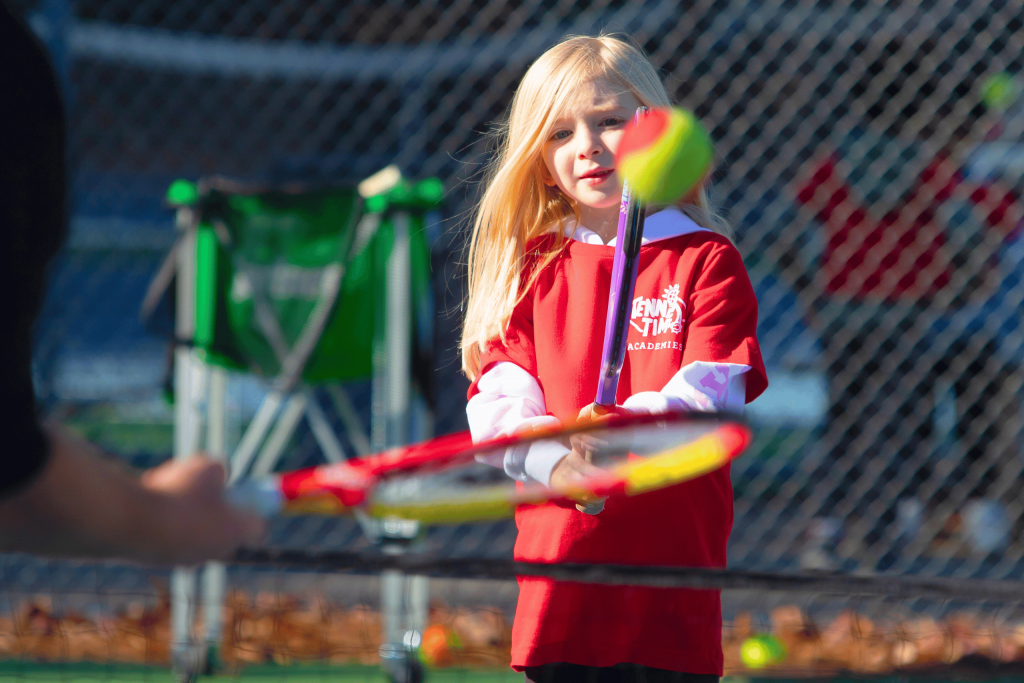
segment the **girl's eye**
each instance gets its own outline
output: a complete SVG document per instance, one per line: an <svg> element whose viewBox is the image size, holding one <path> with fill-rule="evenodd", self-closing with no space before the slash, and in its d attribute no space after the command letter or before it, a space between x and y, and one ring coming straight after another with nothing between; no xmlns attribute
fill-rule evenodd
<svg viewBox="0 0 1024 683"><path fill-rule="evenodd" d="M553 133L551 137L552 140L561 140L566 138L570 135L570 131L565 130L561 130Z"/></svg>
<svg viewBox="0 0 1024 683"><path fill-rule="evenodd" d="M625 120L619 117L610 117L603 120L600 125L606 127L614 127L622 124Z"/></svg>

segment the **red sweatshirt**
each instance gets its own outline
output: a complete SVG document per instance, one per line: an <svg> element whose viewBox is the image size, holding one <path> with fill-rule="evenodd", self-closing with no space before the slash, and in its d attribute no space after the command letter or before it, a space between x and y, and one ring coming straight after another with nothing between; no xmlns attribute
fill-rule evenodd
<svg viewBox="0 0 1024 683"><path fill-rule="evenodd" d="M560 661L602 667L626 662L691 673L722 675L720 594L716 591L587 585L521 577L519 599L513 631L512 666L516 669ZM642 247L634 299L662 300L668 288L676 287L683 306L683 325L630 326L626 356L618 390L618 404L636 392L660 390L681 367L696 361L737 363L751 366L746 382L748 402L765 390L767 380L756 337L757 303L739 253L723 236L700 231ZM582 562L682 566L724 566L733 517L731 482L727 468L692 481L626 501L610 500L600 515L584 515L568 502L521 507L517 512L516 560L540 562ZM519 365L539 381L550 414L570 425L583 407L593 402L598 380L614 248L572 241L543 272L514 312L507 331L507 343L493 342L483 353L481 375L492 364L505 361ZM527 247L548 247L553 237L546 235Z"/></svg>

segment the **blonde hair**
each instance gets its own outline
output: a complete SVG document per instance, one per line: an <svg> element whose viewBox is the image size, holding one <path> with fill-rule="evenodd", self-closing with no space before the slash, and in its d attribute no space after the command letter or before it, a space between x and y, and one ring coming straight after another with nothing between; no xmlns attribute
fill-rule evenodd
<svg viewBox="0 0 1024 683"><path fill-rule="evenodd" d="M555 120L573 104L583 82L602 78L630 93L645 107L668 107L672 102L654 67L640 49L619 38L604 34L598 37L571 37L549 49L530 66L513 97L507 122L497 130L497 151L485 177L485 190L476 211L468 251L468 295L461 342L463 371L473 380L480 371L480 355L487 343L497 337L504 341L506 328L514 309L543 268L559 254L567 241L561 231L555 231L554 247L532 256L524 253L525 245L564 219L577 216L576 206L557 188L544 184L542 149ZM729 236L728 224L713 211L704 186L690 198L693 203L680 207L699 224ZM524 267L532 258L538 258L527 283L521 287Z"/></svg>

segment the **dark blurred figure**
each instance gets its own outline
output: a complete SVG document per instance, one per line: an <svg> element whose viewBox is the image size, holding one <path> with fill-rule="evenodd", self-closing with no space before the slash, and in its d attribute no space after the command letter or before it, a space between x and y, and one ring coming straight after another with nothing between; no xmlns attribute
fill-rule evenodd
<svg viewBox="0 0 1024 683"><path fill-rule="evenodd" d="M228 507L223 498L224 470L220 464L200 456L172 462L138 475L102 456L97 449L56 425L42 425L37 417L31 372L32 327L43 298L47 265L62 244L67 232L66 124L57 80L44 50L26 25L0 2L0 184L0 285L5 329L0 354L3 382L0 386L0 417L5 443L0 461L0 551L19 550L47 554L130 557L147 561L185 563L230 556L239 545L258 542L264 530L261 520Z"/></svg>

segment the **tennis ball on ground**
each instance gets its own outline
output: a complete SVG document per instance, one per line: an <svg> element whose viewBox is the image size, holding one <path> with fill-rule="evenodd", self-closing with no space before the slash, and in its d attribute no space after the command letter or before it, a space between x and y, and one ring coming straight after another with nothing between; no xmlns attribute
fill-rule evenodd
<svg viewBox="0 0 1024 683"><path fill-rule="evenodd" d="M453 664L452 649L462 646L459 637L452 629L442 624L434 624L424 630L419 650L420 658L428 667L444 667Z"/></svg>
<svg viewBox="0 0 1024 683"><path fill-rule="evenodd" d="M707 131L691 112L678 108L654 108L626 128L620 141L616 157L617 167L621 175L645 202L655 204L673 204L682 199L704 180L711 165L714 150Z"/></svg>
<svg viewBox="0 0 1024 683"><path fill-rule="evenodd" d="M757 635L746 639L741 645L740 656L743 663L749 669L760 669L770 665L780 663L786 659L786 649L783 643L773 635Z"/></svg>
<svg viewBox="0 0 1024 683"><path fill-rule="evenodd" d="M1009 107L1017 98L1019 94L1019 87L1011 75L1005 72L1000 72L989 77L981 85L981 96L987 108L997 110L1003 110Z"/></svg>

